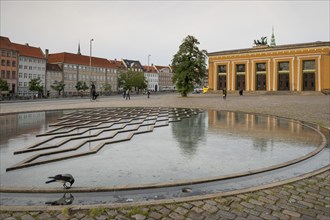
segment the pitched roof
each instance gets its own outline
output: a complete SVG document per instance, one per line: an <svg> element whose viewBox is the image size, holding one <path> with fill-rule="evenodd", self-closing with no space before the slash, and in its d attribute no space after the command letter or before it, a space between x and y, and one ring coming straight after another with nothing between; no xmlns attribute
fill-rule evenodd
<svg viewBox="0 0 330 220"><path fill-rule="evenodd" d="M125 66L123 62L122 61L114 60L109 60L110 66L111 68L124 69L125 69Z"/></svg>
<svg viewBox="0 0 330 220"><path fill-rule="evenodd" d="M330 42L326 42L316 41L318 42L305 43L295 44L279 45L272 47L259 47L240 49L230 50L222 51L207 53L208 56L213 56L231 54L237 54L254 52L263 52L280 50L293 49L303 48L314 47L326 46L330 46Z"/></svg>
<svg viewBox="0 0 330 220"><path fill-rule="evenodd" d="M27 45L29 44L21 45L23 44L12 43L15 48L19 51L19 55L22 56L32 57L41 59L45 59L45 57L40 47L34 47Z"/></svg>
<svg viewBox="0 0 330 220"><path fill-rule="evenodd" d="M162 69L169 69L171 72L172 70L170 66L162 66L156 65L155 67L159 73Z"/></svg>
<svg viewBox="0 0 330 220"><path fill-rule="evenodd" d="M56 71L61 72L62 71L61 67L57 64L55 64L47 63L46 66L46 70L49 71Z"/></svg>
<svg viewBox="0 0 330 220"><path fill-rule="evenodd" d="M143 70L143 68L140 62L140 61L135 60L131 60L123 59L124 65L125 63L126 68L133 68L135 65L135 68L139 68L139 69Z"/></svg>
<svg viewBox="0 0 330 220"><path fill-rule="evenodd" d="M17 51L17 50L11 42L9 38L7 37L0 36L0 48L2 49L6 49L13 50Z"/></svg>
<svg viewBox="0 0 330 220"><path fill-rule="evenodd" d="M158 72L156 68L154 67L156 66L149 66L145 65L144 64L143 69L145 72L150 72L157 73Z"/></svg>
<svg viewBox="0 0 330 220"><path fill-rule="evenodd" d="M51 63L60 63L75 64L89 66L90 64L90 56L88 56L70 53L65 52L61 53L49 54L48 58L48 62ZM96 67L111 68L110 63L107 59L103 58L93 57L91 57L91 66Z"/></svg>

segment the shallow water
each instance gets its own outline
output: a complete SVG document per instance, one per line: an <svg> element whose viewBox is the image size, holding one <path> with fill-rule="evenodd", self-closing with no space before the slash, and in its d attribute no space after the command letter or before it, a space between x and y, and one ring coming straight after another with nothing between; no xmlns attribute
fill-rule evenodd
<svg viewBox="0 0 330 220"><path fill-rule="evenodd" d="M44 183L48 177L60 173L71 173L76 179L75 186L86 187L130 185L145 184L177 181L219 176L263 168L292 160L305 155L313 151L321 144L322 138L318 133L296 121L261 115L208 110L162 127L153 128L152 132L137 134L129 141L105 145L102 149L95 154L73 158L6 172L6 169L40 152L33 152L13 155L14 152L41 141L50 137L36 137L37 134L41 134L54 129L48 125L58 122L58 118L72 112L72 111L57 111L16 114L0 116L2 126L0 131L1 137L0 143L1 165L0 177L2 187L7 186L17 187L28 186L47 187ZM87 142L79 151L88 151L96 147L101 141ZM94 126L93 130L86 132L82 135L86 140L88 135L93 135L103 130L102 126ZM77 152L66 152L61 154L39 158L39 160L66 156ZM58 149L75 145L83 140L73 140ZM100 137L105 138L114 132L108 131L100 134ZM127 136L126 132L118 134L115 138L119 139ZM68 137L62 137L48 143L57 143ZM151 129L150 125L138 129L145 130ZM79 110L86 113L93 110ZM85 131L82 127L78 132ZM128 126L123 130L131 128ZM154 120L150 116L150 121Z"/></svg>

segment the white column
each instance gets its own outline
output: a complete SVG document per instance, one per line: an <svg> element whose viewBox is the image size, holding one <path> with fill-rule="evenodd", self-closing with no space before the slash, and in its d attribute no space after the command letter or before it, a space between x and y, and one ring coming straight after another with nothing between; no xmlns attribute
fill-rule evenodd
<svg viewBox="0 0 330 220"><path fill-rule="evenodd" d="M268 76L268 84L267 82L268 87L268 91L272 90L270 88L270 82L271 84L270 79L270 58L268 61L268 67L266 73Z"/></svg>
<svg viewBox="0 0 330 220"><path fill-rule="evenodd" d="M298 75L297 80L297 91L301 91L300 82L301 81L300 78L301 73L300 66L300 58L299 57L297 58L298 62L298 73L297 77Z"/></svg>
<svg viewBox="0 0 330 220"><path fill-rule="evenodd" d="M319 54L318 59L318 91L321 91L321 57Z"/></svg>
<svg viewBox="0 0 330 220"><path fill-rule="evenodd" d="M292 68L292 91L294 91L294 59L296 58L292 58L292 66L291 64Z"/></svg>

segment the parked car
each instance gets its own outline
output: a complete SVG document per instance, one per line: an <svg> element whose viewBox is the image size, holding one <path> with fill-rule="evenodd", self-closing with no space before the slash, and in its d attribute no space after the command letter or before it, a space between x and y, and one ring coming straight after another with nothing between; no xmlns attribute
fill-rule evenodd
<svg viewBox="0 0 330 220"><path fill-rule="evenodd" d="M203 89L199 87L197 87L195 88L194 89L193 93L197 94L195 93L200 93L204 90Z"/></svg>
<svg viewBox="0 0 330 220"><path fill-rule="evenodd" d="M203 87L203 88L202 92L205 93L207 93L209 89L209 87Z"/></svg>

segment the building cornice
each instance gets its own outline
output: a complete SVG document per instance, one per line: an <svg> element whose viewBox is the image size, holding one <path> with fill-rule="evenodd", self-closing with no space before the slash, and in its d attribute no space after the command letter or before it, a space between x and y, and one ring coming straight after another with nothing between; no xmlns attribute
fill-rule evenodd
<svg viewBox="0 0 330 220"><path fill-rule="evenodd" d="M209 56L217 56L235 54L244 54L253 53L270 52L274 51L296 49L309 48L328 47L330 48L330 42L313 42L311 43L292 44L284 45L280 45L273 47L268 46L264 47L257 47L242 49L228 50L224 51L212 52L206 54Z"/></svg>

